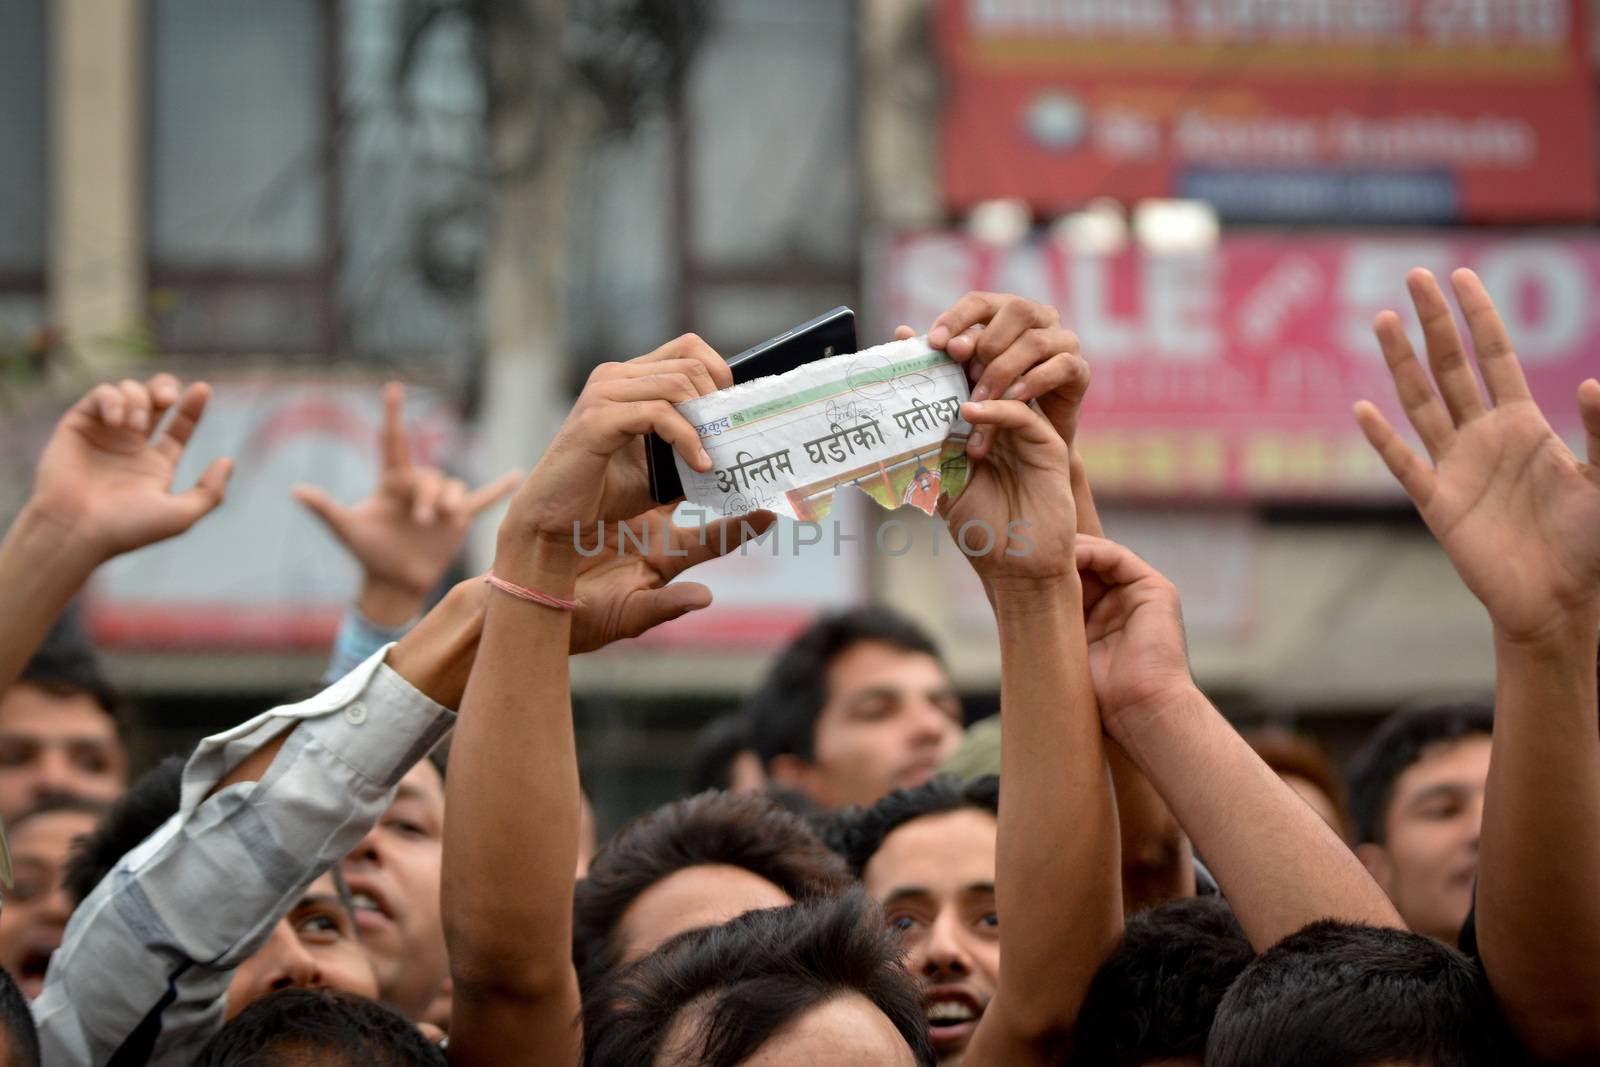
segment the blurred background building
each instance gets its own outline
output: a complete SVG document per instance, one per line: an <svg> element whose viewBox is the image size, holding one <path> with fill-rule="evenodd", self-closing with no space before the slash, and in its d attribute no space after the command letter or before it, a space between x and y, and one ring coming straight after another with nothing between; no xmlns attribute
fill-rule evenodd
<svg viewBox="0 0 1600 1067"><path fill-rule="evenodd" d="M20 502L38 445L62 404L95 377L171 369L215 382L219 396L190 461L232 453L240 465L226 507L189 536L108 566L80 607L83 623L142 712L147 757L313 683L356 574L287 492L305 480L352 500L371 484L378 382L407 379L424 457L479 476L531 464L594 363L637 355L688 329L730 354L841 302L856 308L864 347L904 321L921 329L968 288L1014 291L1052 303L1081 337L1095 376L1080 440L1110 532L1166 570L1184 594L1196 675L1237 721L1295 724L1341 750L1378 715L1425 696L1490 688L1488 623L1355 430L1350 403L1391 394L1369 324L1378 309L1403 306L1406 268L1474 266L1500 303L1546 413L1576 436L1575 384L1600 370L1594 7L1588 0L1273 0L3 0L0 4L0 265L0 501ZM676 791L692 731L747 692L770 652L818 611L874 598L914 613L938 632L974 717L995 707L999 665L986 603L961 558L924 531L903 556L872 552L869 531L885 517L856 507L841 520L869 543L799 545L793 533L708 575L717 605L575 667L585 778L608 823Z"/></svg>

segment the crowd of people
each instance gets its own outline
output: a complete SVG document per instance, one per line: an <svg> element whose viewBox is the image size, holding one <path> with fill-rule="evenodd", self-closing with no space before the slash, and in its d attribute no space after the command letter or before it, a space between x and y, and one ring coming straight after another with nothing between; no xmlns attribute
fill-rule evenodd
<svg viewBox="0 0 1600 1067"><path fill-rule="evenodd" d="M1001 715L970 727L938 647L915 621L875 607L824 616L783 651L741 711L703 731L689 793L598 841L578 773L568 660L708 605L706 587L676 578L766 530L771 515L681 529L649 498L642 435L658 432L694 470L710 462L677 404L733 384L725 361L693 335L595 371L538 465L476 489L412 461L398 385L386 389L379 485L350 507L309 486L295 493L359 562L364 577L320 692L206 738L130 783L121 707L84 652L47 635L94 569L113 557L185 532L222 503L232 464L218 458L189 489L172 482L210 391L165 375L98 386L65 414L39 458L32 494L0 544L0 799L12 864L0 917L0 1060L11 1065L767 1065L1164 1065L1358 1067L1600 1062L1600 380L1578 386L1588 456L1575 456L1542 417L1490 298L1470 271L1451 277L1473 355L1436 280L1419 270L1407 279L1426 340L1426 367L1393 312L1378 317L1376 336L1425 459L1366 401L1353 414L1493 623L1494 701L1405 709L1381 724L1343 777L1302 737L1238 733L1193 681L1177 588L1101 526L1075 440L1089 367L1055 310L1021 297L968 293L930 325L928 343L968 369L971 479L942 515L1028 535L968 556L992 607L1001 663ZM475 516L509 497L491 569L430 600ZM579 553L606 520L651 528L650 551Z"/></svg>

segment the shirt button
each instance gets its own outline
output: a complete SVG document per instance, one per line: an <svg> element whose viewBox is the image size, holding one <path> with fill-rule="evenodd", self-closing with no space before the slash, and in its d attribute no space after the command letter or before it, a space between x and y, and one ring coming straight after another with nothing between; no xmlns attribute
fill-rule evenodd
<svg viewBox="0 0 1600 1067"><path fill-rule="evenodd" d="M344 716L349 723L354 726L359 726L366 722L368 717L368 709L364 703L358 701L350 704L344 710Z"/></svg>

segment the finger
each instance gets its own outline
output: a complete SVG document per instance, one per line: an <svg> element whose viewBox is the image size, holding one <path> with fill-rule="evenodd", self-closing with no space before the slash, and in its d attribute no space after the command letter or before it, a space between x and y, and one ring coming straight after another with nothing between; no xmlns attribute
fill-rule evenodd
<svg viewBox="0 0 1600 1067"><path fill-rule="evenodd" d="M1063 360L1082 360L1077 354L1079 341L1072 331L1058 328L1029 330L989 363L973 396L980 400L995 396L1007 399L1033 400L1052 390L1072 375Z"/></svg>
<svg viewBox="0 0 1600 1067"><path fill-rule="evenodd" d="M1067 466L1068 458L1066 445L1042 415L1020 401L993 400L977 403L969 402L961 406L961 415L981 430L990 427L1005 434L1021 459L1043 466L1054 465Z"/></svg>
<svg viewBox="0 0 1600 1067"><path fill-rule="evenodd" d="M1087 476L1086 467L1079 452L1074 448L1069 456L1071 487L1075 505L1077 521L1077 532L1103 538L1104 534Z"/></svg>
<svg viewBox="0 0 1600 1067"><path fill-rule="evenodd" d="M690 333L681 336L654 351L631 362L635 363L682 359L691 359L702 364L719 389L731 387L734 383L732 372L723 358L697 335Z"/></svg>
<svg viewBox="0 0 1600 1067"><path fill-rule="evenodd" d="M1089 388L1091 377L1089 365L1082 357L1073 353L1061 353L1028 373L1020 380L1023 388L1014 399L1026 401L1037 395L1041 410L1064 441L1071 446L1075 439L1080 420L1082 402Z"/></svg>
<svg viewBox="0 0 1600 1067"><path fill-rule="evenodd" d="M728 554L747 542L766 533L778 518L774 513L763 511L753 512L742 516L719 519L697 527L678 527L669 523L674 504L665 507L668 542L672 548L657 565L668 580L696 565Z"/></svg>
<svg viewBox="0 0 1600 1067"><path fill-rule="evenodd" d="M1600 476L1600 380L1591 378L1581 383L1578 392L1580 415L1586 431L1588 462L1591 466L1590 476Z"/></svg>
<svg viewBox="0 0 1600 1067"><path fill-rule="evenodd" d="M702 584L687 582L669 584L657 589L639 590L628 597L623 610L620 625L623 637L635 637L659 625L710 605L712 601L710 590Z"/></svg>
<svg viewBox="0 0 1600 1067"><path fill-rule="evenodd" d="M662 400L674 405L695 399L701 395L689 375L680 373L666 373L619 379L605 383L600 388L600 395L616 403Z"/></svg>
<svg viewBox="0 0 1600 1067"><path fill-rule="evenodd" d="M384 411L380 437L381 462L385 472L402 471L411 467L411 448L403 417L405 390L401 382L389 382L384 387L382 395Z"/></svg>
<svg viewBox="0 0 1600 1067"><path fill-rule="evenodd" d="M1434 388L1433 384L1417 359L1397 315L1389 310L1379 314L1374 323L1374 329L1395 386L1396 393L1409 421L1418 434L1431 459L1436 463L1453 442L1455 434L1454 424Z"/></svg>
<svg viewBox="0 0 1600 1067"><path fill-rule="evenodd" d="M995 318L977 337L974 358L986 364L987 368L974 391L975 399L981 400L1003 395L1021 374L1059 352L1077 351L1077 337L1069 331L1045 326L1042 306L1015 298L1003 306Z"/></svg>
<svg viewBox="0 0 1600 1067"><path fill-rule="evenodd" d="M654 432L669 442L692 469L702 472L711 470L712 461L691 424L666 400L647 400L638 402L610 404L595 408L595 438L591 445L602 454L609 454L627 445L630 439Z"/></svg>
<svg viewBox="0 0 1600 1067"><path fill-rule="evenodd" d="M625 364L612 380L634 380L670 374L681 375L693 382L695 396L707 395L721 388L704 363L693 359L663 359L665 360L635 361Z"/></svg>
<svg viewBox="0 0 1600 1067"><path fill-rule="evenodd" d="M1429 362L1435 382L1456 427L1485 414L1484 403L1447 302L1432 274L1420 267L1408 273L1407 284L1424 332Z"/></svg>
<svg viewBox="0 0 1600 1067"><path fill-rule="evenodd" d="M120 428L123 424L125 405L123 394L116 386L109 384L102 384L93 389L80 404L88 413L110 428Z"/></svg>
<svg viewBox="0 0 1600 1067"><path fill-rule="evenodd" d="M1125 546L1100 536L1080 534L1073 540L1077 569L1093 574L1110 587L1129 584L1153 573L1154 569L1144 560Z"/></svg>
<svg viewBox="0 0 1600 1067"><path fill-rule="evenodd" d="M467 487L460 479L447 478L442 481L437 503L438 516L447 523L452 523L467 516L465 504L468 492Z"/></svg>
<svg viewBox="0 0 1600 1067"><path fill-rule="evenodd" d="M987 323L998 311L1003 298L998 294L971 290L935 319L928 332L929 346L936 349L946 349L949 341L959 336L974 326ZM972 354L968 351L961 359ZM958 358L955 354L951 353L952 358Z"/></svg>
<svg viewBox="0 0 1600 1067"><path fill-rule="evenodd" d="M1452 285L1467 322L1479 368L1490 396L1496 404L1519 400L1532 400L1531 394L1506 329L1481 281L1473 271L1463 268L1451 273Z"/></svg>
<svg viewBox="0 0 1600 1067"><path fill-rule="evenodd" d="M421 525L431 525L438 515L438 505L445 478L436 468L413 468L411 475L411 487L412 517L414 522Z"/></svg>
<svg viewBox="0 0 1600 1067"><path fill-rule="evenodd" d="M1434 472L1404 442L1373 404L1367 401L1358 401L1353 410L1356 420L1366 438L1419 509L1423 507L1431 496L1435 480Z"/></svg>
<svg viewBox="0 0 1600 1067"><path fill-rule="evenodd" d="M205 470L192 488L174 497L183 519L179 532L186 530L221 504L224 498L227 485L233 471L232 459L222 458L215 461Z"/></svg>
<svg viewBox="0 0 1600 1067"><path fill-rule="evenodd" d="M893 332L893 339L897 341L910 339L915 336L915 331L911 326L902 324L896 327Z"/></svg>
<svg viewBox="0 0 1600 1067"><path fill-rule="evenodd" d="M163 372L155 375L147 380L146 387L151 397L153 413L153 422L159 422L160 418L179 400L181 393L181 384L178 378L169 373Z"/></svg>
<svg viewBox="0 0 1600 1067"><path fill-rule="evenodd" d="M519 471L514 470L508 472L493 482L468 494L466 501L467 514L471 517L475 517L487 509L510 495L521 483L524 475Z"/></svg>
<svg viewBox="0 0 1600 1067"><path fill-rule="evenodd" d="M183 391L163 432L153 447L166 458L175 463L181 456L205 412L211 393L210 386L202 381L191 384Z"/></svg>
<svg viewBox="0 0 1600 1067"><path fill-rule="evenodd" d="M307 485L302 485L292 488L292 496L322 522L340 541L347 541L346 533L347 517L345 509L319 487Z"/></svg>
<svg viewBox="0 0 1600 1067"><path fill-rule="evenodd" d="M152 425L152 401L147 387L141 382L131 379L124 379L117 384L124 401L124 423L129 429L140 432L148 432Z"/></svg>

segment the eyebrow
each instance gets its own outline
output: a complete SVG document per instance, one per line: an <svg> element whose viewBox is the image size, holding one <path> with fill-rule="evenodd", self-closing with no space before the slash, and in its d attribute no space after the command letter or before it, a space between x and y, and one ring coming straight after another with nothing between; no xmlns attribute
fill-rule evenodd
<svg viewBox="0 0 1600 1067"><path fill-rule="evenodd" d="M294 910L297 911L316 906L322 906L329 907L342 912L346 911L344 903L337 895L322 893L306 893L297 903Z"/></svg>
<svg viewBox="0 0 1600 1067"><path fill-rule="evenodd" d="M895 889L883 901L882 906L887 906L908 899L929 899L934 895L930 889L922 886L908 886ZM993 894L996 886L991 882L978 882L961 887L959 892L965 894Z"/></svg>
<svg viewBox="0 0 1600 1067"><path fill-rule="evenodd" d="M1421 790L1408 799L1406 807L1410 808L1438 797L1447 795L1462 796L1470 795L1475 787L1469 784L1460 782L1444 782L1431 785Z"/></svg>

